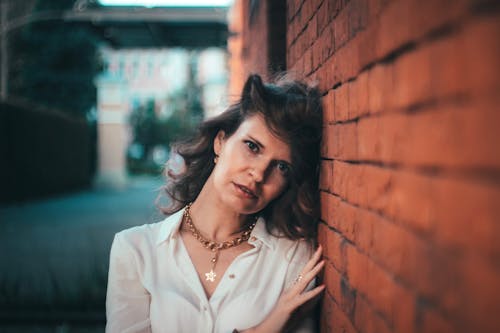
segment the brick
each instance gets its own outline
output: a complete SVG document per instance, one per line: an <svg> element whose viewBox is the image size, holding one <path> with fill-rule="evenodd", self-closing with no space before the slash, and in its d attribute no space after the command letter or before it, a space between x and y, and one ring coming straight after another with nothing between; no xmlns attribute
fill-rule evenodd
<svg viewBox="0 0 500 333"><path fill-rule="evenodd" d="M326 293L325 293L322 299L322 303L320 317L320 326L321 332L334 332L333 324L334 312L333 305L334 307L334 301L332 297Z"/></svg>
<svg viewBox="0 0 500 333"><path fill-rule="evenodd" d="M444 96L464 95L467 94L469 89L467 80L463 80L464 74L464 69L466 69L466 58L461 39L459 34L454 35L437 41L426 46L430 49L430 55L432 70L431 84L432 83L434 97L438 99Z"/></svg>
<svg viewBox="0 0 500 333"><path fill-rule="evenodd" d="M303 73L308 74L312 71L312 52L310 48L309 47L304 53L302 57L304 62L303 65Z"/></svg>
<svg viewBox="0 0 500 333"><path fill-rule="evenodd" d="M498 12L494 15L477 18L464 28L463 37L463 46L462 51L466 60L466 66L464 69L465 73L463 79L471 90L474 95L490 95L497 96L500 88L500 46L498 42L498 36L500 29L500 16Z"/></svg>
<svg viewBox="0 0 500 333"><path fill-rule="evenodd" d="M329 21L331 22L338 14L343 7L343 1L341 0L325 0L327 7L327 11L329 14Z"/></svg>
<svg viewBox="0 0 500 333"><path fill-rule="evenodd" d="M334 85L335 81L334 80L334 76L335 66L334 57L332 56L326 61L324 66L327 74L325 80L325 86L329 88L327 89L332 89Z"/></svg>
<svg viewBox="0 0 500 333"><path fill-rule="evenodd" d="M358 117L369 113L369 95L368 90L369 92L368 81L368 74L366 71L358 75L357 80L357 87L356 92L354 95L358 102L358 113L354 116Z"/></svg>
<svg viewBox="0 0 500 333"><path fill-rule="evenodd" d="M392 106L392 93L394 84L393 81L393 65L384 65L378 64L368 71L368 105L370 113L376 113L388 110L390 110Z"/></svg>
<svg viewBox="0 0 500 333"><path fill-rule="evenodd" d="M308 22L306 35L307 35L309 45L313 44L316 40L318 35L317 28L317 16L315 15L314 14L309 22Z"/></svg>
<svg viewBox="0 0 500 333"><path fill-rule="evenodd" d="M296 13L297 8L296 7L296 2L294 1L287 1L286 4L287 15L288 23L289 23L294 20L293 19Z"/></svg>
<svg viewBox="0 0 500 333"><path fill-rule="evenodd" d="M329 125L327 130L331 131L331 135L328 136L329 140L327 143L329 147L328 152L330 153L329 158L341 158L347 160L358 160L357 145L357 124L353 122L352 123L338 124Z"/></svg>
<svg viewBox="0 0 500 333"><path fill-rule="evenodd" d="M500 216L500 207L499 203L500 189L492 184L477 183L465 180L439 179L432 182L433 201L435 206L433 216L435 222L435 240L440 244L456 251L466 249L473 251L493 260L500 258L500 249L496 235L500 234L500 226L498 222L498 216Z"/></svg>
<svg viewBox="0 0 500 333"><path fill-rule="evenodd" d="M378 59L382 59L396 49L411 41L410 28L408 24L411 16L409 2L410 1L395 1L389 2L385 8L381 12L379 19L379 32L376 45L376 54Z"/></svg>
<svg viewBox="0 0 500 333"><path fill-rule="evenodd" d="M318 34L322 34L324 29L328 25L329 21L329 17L327 8L327 3L328 2L324 1L319 8L317 14L317 30Z"/></svg>
<svg viewBox="0 0 500 333"><path fill-rule="evenodd" d="M500 119L495 100L475 102L460 104L455 103L426 108L421 112L409 114L390 114L360 119L358 123L358 153L361 160L381 161L405 165L450 168L458 167L481 168L500 167L500 154L496 154L497 148L495 142L500 142L500 134L497 130L496 125Z"/></svg>
<svg viewBox="0 0 500 333"><path fill-rule="evenodd" d="M457 321L463 319L463 332L475 331L492 333L497 332L500 325L500 319L498 315L500 308L500 290L498 287L498 281L500 281L500 273L498 269L498 265L492 265L492 262L481 256L474 254L465 255L459 262L460 268L460 273L463 278L458 280L463 282L456 292L461 294L459 306L454 314Z"/></svg>
<svg viewBox="0 0 500 333"><path fill-rule="evenodd" d="M333 175L333 161L327 160L322 160L321 162L320 179L320 189L324 191L330 191L331 185L332 187Z"/></svg>
<svg viewBox="0 0 500 333"><path fill-rule="evenodd" d="M349 14L347 10L343 9L333 20L334 30L335 45L337 50L341 48L346 44L349 39Z"/></svg>
<svg viewBox="0 0 500 333"><path fill-rule="evenodd" d="M357 94L357 82L355 79L354 81L350 81L346 83L345 84L345 88L348 95L347 100L348 98L348 102L347 119L350 120L356 118L359 112L359 101L356 94Z"/></svg>
<svg viewBox="0 0 500 333"><path fill-rule="evenodd" d="M341 281L342 277L341 275L330 262L327 261L325 265L324 272L324 283L327 291L335 301L336 303L340 304L342 300L341 291Z"/></svg>
<svg viewBox="0 0 500 333"><path fill-rule="evenodd" d="M333 29L331 25L328 25L323 31L321 35L321 39L323 46L323 50L322 57L323 61L326 61L333 53L335 48L334 39Z"/></svg>
<svg viewBox="0 0 500 333"><path fill-rule="evenodd" d="M408 9L409 15L407 23L409 30L409 39L418 39L435 31L443 28L443 26L452 25L456 22L462 19L464 14L469 10L470 1L466 0L446 1L432 1L406 0L408 4Z"/></svg>
<svg viewBox="0 0 500 333"><path fill-rule="evenodd" d="M414 332L415 308L415 300L413 294L399 285L385 272L378 267L367 257L356 250L353 246L346 245L347 267L347 271L348 279L352 286L359 292L366 297L370 304L381 313L384 319L394 326L395 332Z"/></svg>
<svg viewBox="0 0 500 333"><path fill-rule="evenodd" d="M327 124L332 124L334 121L335 96L335 92L333 90L329 90L326 96L323 97L323 102L324 118L324 122Z"/></svg>
<svg viewBox="0 0 500 333"><path fill-rule="evenodd" d="M415 104L428 102L433 97L432 81L431 77L433 76L431 64L431 54L429 48L425 47L403 55L394 63L393 82L393 106L396 108L406 108Z"/></svg>
<svg viewBox="0 0 500 333"><path fill-rule="evenodd" d="M338 78L338 82L345 82L356 77L359 72L360 68L359 57L359 43L356 43L357 39L354 39L352 45L350 44L337 50L335 56L337 64L337 69L335 74Z"/></svg>
<svg viewBox="0 0 500 333"><path fill-rule="evenodd" d="M409 123L407 115L389 115L385 117L378 116L360 119L358 123L358 151L360 159L372 161L393 161L392 157L395 147L399 142L398 140L405 138L407 135L407 127L402 125L406 125Z"/></svg>
<svg viewBox="0 0 500 333"><path fill-rule="evenodd" d="M369 304L364 298L358 295L356 299L355 323L355 327L361 332L366 333L388 333L392 332L386 322Z"/></svg>
<svg viewBox="0 0 500 333"><path fill-rule="evenodd" d="M311 1L304 1L303 5L302 6L302 15L303 13L302 20L302 25L304 25L305 26L310 19L313 13L313 5Z"/></svg>
<svg viewBox="0 0 500 333"><path fill-rule="evenodd" d="M341 235L333 230L328 228L325 224L321 223L318 228L318 234L321 234L320 239L323 246L323 257L329 260L329 261L335 268L335 269L341 273L345 273L345 256L343 248L345 243Z"/></svg>
<svg viewBox="0 0 500 333"><path fill-rule="evenodd" d="M354 333L357 331L356 330L348 316L346 315L336 303L333 303L333 315L330 320L331 320L332 324L332 331L329 332L335 332Z"/></svg>
<svg viewBox="0 0 500 333"><path fill-rule="evenodd" d="M409 172L393 172L386 187L383 190L388 201L380 200L373 202L373 208L382 210L385 215L397 220L408 226L420 234L424 235L429 234L433 226L433 214L435 210L435 205L432 194L433 188L431 178ZM368 202L368 200L372 200L371 197L362 198L363 202ZM370 172L379 173L375 168L370 168Z"/></svg>
<svg viewBox="0 0 500 333"><path fill-rule="evenodd" d="M379 25L377 21L371 23L369 28L359 32L356 36L351 42L357 44L358 55L360 66L360 68L363 68L370 64L372 64L379 59L376 58L376 44L378 33Z"/></svg>
<svg viewBox="0 0 500 333"><path fill-rule="evenodd" d="M355 81L348 82L348 92L349 96L348 99L349 103L348 116L349 119L354 119L368 113L368 74L366 72L359 74Z"/></svg>
<svg viewBox="0 0 500 333"><path fill-rule="evenodd" d="M366 28L368 21L369 14L368 11L368 0L353 0L348 3L347 9L349 13L349 39L351 39L360 31Z"/></svg>
<svg viewBox="0 0 500 333"><path fill-rule="evenodd" d="M420 318L421 318L418 322L417 327L421 332L432 333L454 333L459 331L454 325L444 318L442 314L439 313L434 309L427 308L421 311Z"/></svg>
<svg viewBox="0 0 500 333"><path fill-rule="evenodd" d="M328 201L330 196L332 196L328 193L323 191L320 191L321 209L321 217L320 215L321 220L327 223L327 220L328 222L330 218L329 215L329 208Z"/></svg>
<svg viewBox="0 0 500 333"><path fill-rule="evenodd" d="M435 273L432 266L429 262L434 249L426 242L407 229L395 224L380 216L369 211L358 209L355 222L355 245L364 252L369 254L372 259L387 270L393 273L396 277L427 297L434 297L439 291Z"/></svg>
<svg viewBox="0 0 500 333"><path fill-rule="evenodd" d="M349 120L349 88L347 84L345 84L340 86L333 90L334 95L334 122Z"/></svg>
<svg viewBox="0 0 500 333"><path fill-rule="evenodd" d="M378 18L383 9L386 7L389 2L390 1L384 0L369 0L368 3L370 14L371 17Z"/></svg>
<svg viewBox="0 0 500 333"><path fill-rule="evenodd" d="M322 61L322 55L323 45L322 45L320 40L319 39L315 41L311 48L312 48L312 67L314 71L316 69L321 65Z"/></svg>
<svg viewBox="0 0 500 333"><path fill-rule="evenodd" d="M408 226L421 235L428 235L433 231L436 241L449 248L458 248L466 246L491 257L498 257L500 253L493 237L500 231L494 217L499 215L498 200L500 193L498 187L467 181L461 181L446 179L436 179L431 176L421 175L406 171L391 172L374 166L362 166L334 161L333 184L331 192L353 204L381 212L386 216ZM470 222L476 220L482 221L473 229L469 228Z"/></svg>
<svg viewBox="0 0 500 333"><path fill-rule="evenodd" d="M432 226L432 219L435 208L431 178L407 172L400 171L396 172L373 166L364 166L334 161L333 185L332 192L350 203L383 213L386 216L397 220L422 234L429 234Z"/></svg>
<svg viewBox="0 0 500 333"><path fill-rule="evenodd" d="M356 238L358 237L356 233L357 231L358 213L359 209L342 201L339 197L330 195L325 202L328 206L328 220L326 221L328 225L336 230L345 238L351 242L355 242Z"/></svg>
<svg viewBox="0 0 500 333"><path fill-rule="evenodd" d="M332 152L329 151L329 147L331 146L327 143L333 140L332 135L333 135L329 128L329 126L323 126L322 129L322 141L320 149L320 153L323 158L328 158L328 156L332 156Z"/></svg>
<svg viewBox="0 0 500 333"><path fill-rule="evenodd" d="M328 219L328 224L365 253L369 253L370 257L385 269L391 272L399 279L411 286L421 294L429 298L437 298L437 294L449 284L447 274L440 273L442 263L448 256L447 252L427 243L402 226L397 225L374 213L351 205L334 196L329 196L324 202L329 206Z"/></svg>

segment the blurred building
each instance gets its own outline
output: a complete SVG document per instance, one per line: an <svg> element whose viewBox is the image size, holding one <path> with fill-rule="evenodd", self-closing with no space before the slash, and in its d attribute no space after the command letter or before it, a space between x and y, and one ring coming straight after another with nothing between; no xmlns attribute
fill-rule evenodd
<svg viewBox="0 0 500 333"><path fill-rule="evenodd" d="M227 107L228 101L228 86L227 53L225 49L212 47L204 50L200 52L198 60L198 73L197 82L201 88L201 101L203 106L205 118L211 117L221 112Z"/></svg>
<svg viewBox="0 0 500 333"><path fill-rule="evenodd" d="M98 161L99 165L96 183L101 186L123 186L126 182L126 151L132 139L128 121L132 109L153 100L157 114L166 114L169 110L167 103L168 96L186 86L189 74L189 56L187 50L177 49L128 49L114 50L103 46L101 54L104 65L103 73L96 81L98 93L98 121L99 141L98 145L99 157Z"/></svg>
<svg viewBox="0 0 500 333"><path fill-rule="evenodd" d="M173 106L169 103L170 97L180 93L191 84L197 85L201 94L200 99L206 117L212 116L222 111L226 107L227 83L226 52L221 48L214 47L202 50L189 50L181 48L141 49L114 49L104 46L101 51L101 55L104 66L103 73L96 80L98 99L99 163L96 183L101 186L122 186L126 184L126 152L133 138L128 121L133 109L152 101L154 105L155 112L159 118L168 118L174 111Z"/></svg>

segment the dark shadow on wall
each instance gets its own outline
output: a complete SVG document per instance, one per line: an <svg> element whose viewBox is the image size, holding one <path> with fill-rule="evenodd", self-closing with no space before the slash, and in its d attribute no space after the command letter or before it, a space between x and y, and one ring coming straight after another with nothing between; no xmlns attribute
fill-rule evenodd
<svg viewBox="0 0 500 333"><path fill-rule="evenodd" d="M64 113L23 102L10 100L1 104L0 123L0 203L6 203L31 199L81 189L89 186L95 169L95 131L85 118L70 117Z"/></svg>

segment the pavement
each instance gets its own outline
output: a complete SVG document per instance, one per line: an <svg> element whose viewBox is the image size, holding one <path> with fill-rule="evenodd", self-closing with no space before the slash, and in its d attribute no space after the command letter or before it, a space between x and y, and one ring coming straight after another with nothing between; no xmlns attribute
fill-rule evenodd
<svg viewBox="0 0 500 333"><path fill-rule="evenodd" d="M104 306L110 247L115 233L129 227L160 221L164 218L154 203L162 183L160 178L139 177L131 179L127 187L118 191L100 189L90 190L52 198L0 207L0 324L0 331L18 332L25 331L34 331L34 323L44 322L47 329L35 331L79 332L71 322L94 323L98 329L92 331L101 331L104 319Z"/></svg>

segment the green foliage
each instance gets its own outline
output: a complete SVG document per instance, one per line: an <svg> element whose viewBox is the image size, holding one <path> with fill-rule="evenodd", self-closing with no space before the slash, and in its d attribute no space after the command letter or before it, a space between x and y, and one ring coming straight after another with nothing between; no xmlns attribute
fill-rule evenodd
<svg viewBox="0 0 500 333"><path fill-rule="evenodd" d="M144 104L139 106L132 110L129 121L132 128L134 137L133 143L142 145L143 151L143 156L138 160L129 156L128 161L128 169L133 173L148 173L157 174L162 170L162 165L157 165L152 159L151 154L155 146L169 147L171 143L181 139L193 133L201 120L203 115L203 111L199 99L199 93L192 94L188 88L169 97L167 101L174 112L170 116L165 118L159 117L155 111L155 102L151 100Z"/></svg>
<svg viewBox="0 0 500 333"><path fill-rule="evenodd" d="M15 96L20 96L49 107L57 108L74 115L84 115L96 102L96 89L93 80L100 70L100 64L97 54L99 39L84 24L70 23L62 21L63 10L71 9L75 0L39 1L35 7L35 12L56 11L61 10L61 18L48 21L33 22L22 29L11 42L15 56L11 61L10 86L10 93Z"/></svg>

